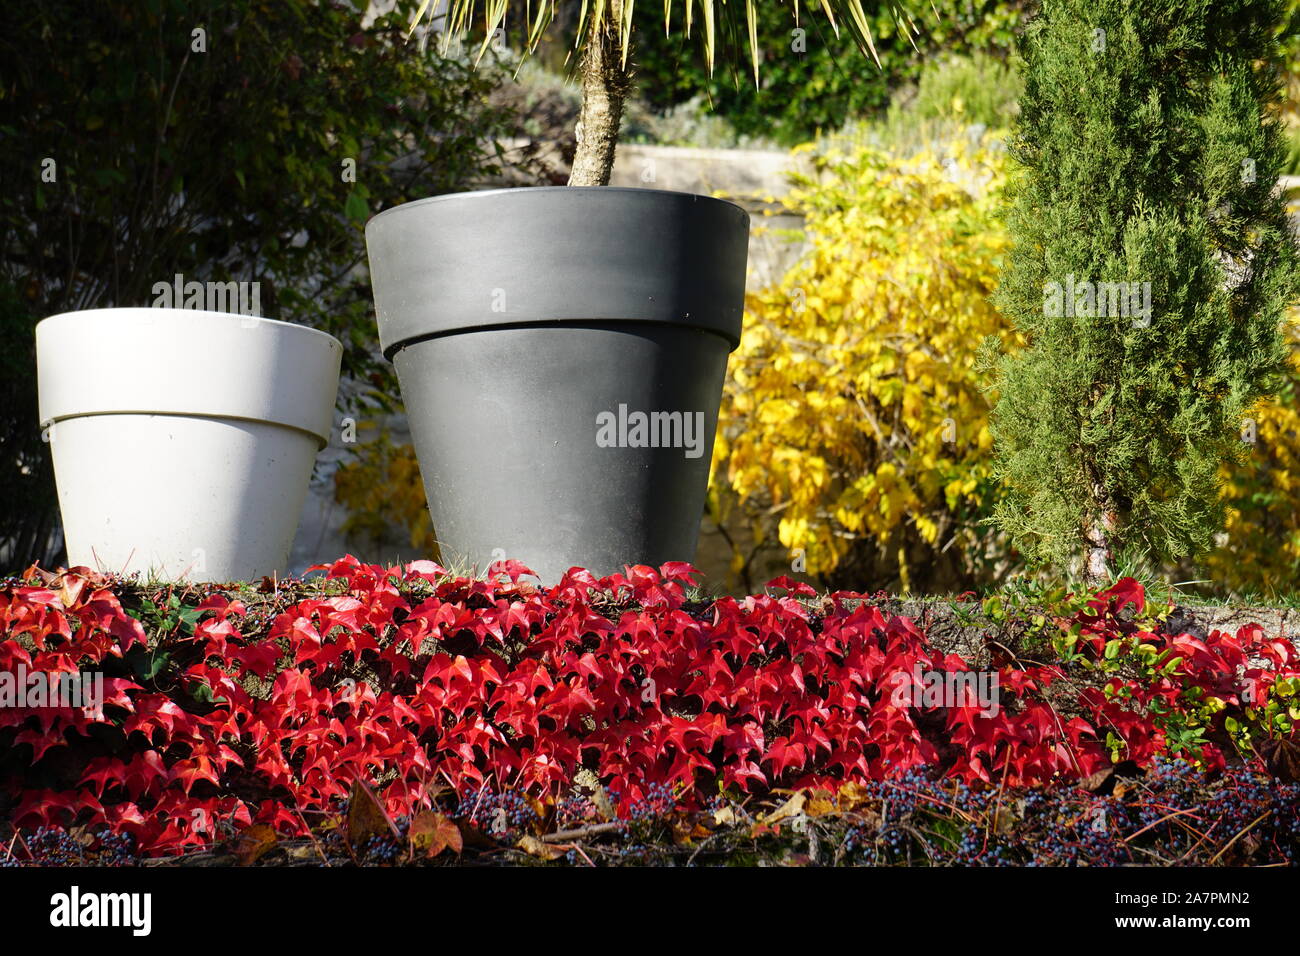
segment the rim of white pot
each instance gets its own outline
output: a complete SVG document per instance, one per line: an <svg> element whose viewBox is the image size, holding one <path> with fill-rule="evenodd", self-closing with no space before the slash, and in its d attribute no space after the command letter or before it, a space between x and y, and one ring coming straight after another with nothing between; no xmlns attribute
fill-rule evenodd
<svg viewBox="0 0 1300 956"><path fill-rule="evenodd" d="M120 307L59 313L37 323L39 416L43 428L72 417L115 414L149 414L194 416L268 422L313 434L322 448L331 435L343 346L335 337L313 328L263 317L202 310L142 307Z"/></svg>

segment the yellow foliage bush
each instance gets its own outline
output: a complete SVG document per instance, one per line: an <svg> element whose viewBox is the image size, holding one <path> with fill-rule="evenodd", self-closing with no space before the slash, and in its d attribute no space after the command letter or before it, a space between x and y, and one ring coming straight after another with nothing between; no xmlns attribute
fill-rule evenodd
<svg viewBox="0 0 1300 956"><path fill-rule="evenodd" d="M852 140L813 149L813 172L798 176L785 204L804 215L810 249L777 286L748 297L745 331L729 368L714 459L715 489L735 495L757 540L775 538L814 575L855 580L857 586L950 586L970 581L987 550L989 531L978 523L991 506L989 403L972 368L982 338L1004 332L1005 322L988 302L1008 240L993 214L1004 174L1002 153L959 138L935 151L897 159Z"/></svg>
<svg viewBox="0 0 1300 956"><path fill-rule="evenodd" d="M1243 424L1242 437L1247 446L1244 463L1228 463L1222 471L1228 507L1225 533L1220 536L1220 545L1205 559L1204 568L1216 591L1246 592L1270 598L1300 592L1300 478L1300 315L1293 313L1287 330L1292 349L1291 369L1283 388L1275 398L1259 403Z"/></svg>
<svg viewBox="0 0 1300 956"><path fill-rule="evenodd" d="M378 546L397 537L409 537L409 545L428 557L436 554L436 545L418 465L412 444L394 444L386 430L380 430L375 440L361 445L353 458L341 465L334 475L335 499L349 510L343 525L344 534Z"/></svg>

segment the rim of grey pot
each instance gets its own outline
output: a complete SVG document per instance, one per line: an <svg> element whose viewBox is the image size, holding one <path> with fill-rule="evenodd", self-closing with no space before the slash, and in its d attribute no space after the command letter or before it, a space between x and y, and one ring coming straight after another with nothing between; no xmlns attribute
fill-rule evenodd
<svg viewBox="0 0 1300 956"><path fill-rule="evenodd" d="M750 216L730 200L659 189L553 186L498 189L429 197L383 210L366 224L366 238L382 351L387 358L413 342L474 329L560 323L656 322L695 327L723 336L734 350L741 334Z"/></svg>

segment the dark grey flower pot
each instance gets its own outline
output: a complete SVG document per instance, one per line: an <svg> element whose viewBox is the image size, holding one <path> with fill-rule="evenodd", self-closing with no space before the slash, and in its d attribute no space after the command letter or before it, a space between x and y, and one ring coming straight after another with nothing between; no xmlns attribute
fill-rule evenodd
<svg viewBox="0 0 1300 956"><path fill-rule="evenodd" d="M628 565L694 560L727 357L740 341L749 215L733 203L692 194L609 187L556 187L488 191L436 197L389 209L368 222L366 236L382 349L395 364L444 564L472 564L480 571L501 557L518 558L551 583L574 565L607 574Z"/></svg>

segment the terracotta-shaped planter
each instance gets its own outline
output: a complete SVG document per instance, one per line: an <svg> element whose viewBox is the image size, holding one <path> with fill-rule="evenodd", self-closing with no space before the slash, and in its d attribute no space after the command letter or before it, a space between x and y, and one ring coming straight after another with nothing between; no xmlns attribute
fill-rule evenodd
<svg viewBox="0 0 1300 956"><path fill-rule="evenodd" d="M482 569L501 556L520 559L549 582L574 565L605 574L634 563L651 564L694 558L728 353L740 342L749 216L735 204L698 195L642 189L557 187L466 193L418 201L387 210L370 221L366 233L381 344L397 371L443 562Z"/></svg>
<svg viewBox="0 0 1300 956"><path fill-rule="evenodd" d="M203 581L249 580L284 571L317 452L329 441L342 353L341 343L329 335L297 325L250 316L182 309L118 308L60 314L41 321L36 329L41 422L51 443L69 564L167 579Z"/></svg>

